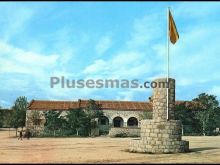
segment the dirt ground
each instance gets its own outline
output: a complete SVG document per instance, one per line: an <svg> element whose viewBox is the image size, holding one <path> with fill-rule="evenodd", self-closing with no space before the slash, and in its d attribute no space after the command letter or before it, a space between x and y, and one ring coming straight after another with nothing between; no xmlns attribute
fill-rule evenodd
<svg viewBox="0 0 220 165"><path fill-rule="evenodd" d="M186 140L189 140L191 152L190 153L166 154L153 154L133 153L129 153L127 150L130 140L135 138L111 138L107 137L85 138L32 138L29 140L26 139L20 140L14 137L15 133L6 131L0 131L0 163L220 163L220 136L206 137L182 137Z"/></svg>

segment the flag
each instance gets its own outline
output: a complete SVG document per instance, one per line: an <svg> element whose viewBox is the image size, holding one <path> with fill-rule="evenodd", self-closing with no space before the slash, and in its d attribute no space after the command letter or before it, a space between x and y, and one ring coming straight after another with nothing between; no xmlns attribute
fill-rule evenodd
<svg viewBox="0 0 220 165"><path fill-rule="evenodd" d="M169 34L170 40L172 44L175 44L176 42L179 38L179 34L178 34L176 26L174 20L170 11L169 9Z"/></svg>

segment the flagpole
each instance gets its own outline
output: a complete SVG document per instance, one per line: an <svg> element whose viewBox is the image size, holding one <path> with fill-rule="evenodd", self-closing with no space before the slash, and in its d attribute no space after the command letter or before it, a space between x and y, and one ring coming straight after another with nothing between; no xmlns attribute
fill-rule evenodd
<svg viewBox="0 0 220 165"><path fill-rule="evenodd" d="M170 9L168 6L167 11L167 86L168 84L167 89L167 120L169 120L169 9Z"/></svg>

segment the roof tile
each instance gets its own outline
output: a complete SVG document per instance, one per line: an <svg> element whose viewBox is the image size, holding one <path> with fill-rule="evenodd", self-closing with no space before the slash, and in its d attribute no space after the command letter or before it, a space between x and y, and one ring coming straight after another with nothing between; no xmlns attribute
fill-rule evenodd
<svg viewBox="0 0 220 165"><path fill-rule="evenodd" d="M38 100L32 100L29 105L28 109L31 110L63 110L76 109L80 107L83 108L85 108L88 103L88 100L69 101L56 101ZM102 110L128 110L147 111L152 111L152 103L150 102L146 102L128 101L119 101L95 100L97 104L99 104ZM187 103L189 102L180 101L176 101L176 103L177 105L183 103Z"/></svg>

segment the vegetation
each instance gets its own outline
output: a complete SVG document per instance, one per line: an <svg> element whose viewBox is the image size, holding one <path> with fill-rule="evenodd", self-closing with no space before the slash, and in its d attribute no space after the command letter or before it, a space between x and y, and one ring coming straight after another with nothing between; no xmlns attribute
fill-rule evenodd
<svg viewBox="0 0 220 165"><path fill-rule="evenodd" d="M12 116L12 110L6 109L2 109L1 105L0 108L0 129L1 127L8 128L13 127L11 126Z"/></svg>
<svg viewBox="0 0 220 165"><path fill-rule="evenodd" d="M27 98L25 96L21 96L17 98L12 108L12 112L13 116L12 114L11 126L14 128L16 128L16 137L17 135L17 129L20 127L22 127L22 131L25 125L26 117L26 112L28 105Z"/></svg>
<svg viewBox="0 0 220 165"><path fill-rule="evenodd" d="M12 123L13 119L13 111L11 110L4 110L2 114L3 116L3 123L2 127L9 128L13 127Z"/></svg>
<svg viewBox="0 0 220 165"><path fill-rule="evenodd" d="M209 95L207 94L203 93L199 95L197 99L196 97L193 101L199 102L199 104L197 109L195 112L195 117L199 122L200 128L201 128L200 130L204 136L207 135L211 135L213 134L216 127L220 127L219 120L220 122L220 109L219 104L216 98L217 97L213 95Z"/></svg>
<svg viewBox="0 0 220 165"><path fill-rule="evenodd" d="M124 133L119 133L114 136L116 138L120 137L120 138L133 137L131 138L140 137L137 135L131 135L128 133L122 132Z"/></svg>
<svg viewBox="0 0 220 165"><path fill-rule="evenodd" d="M63 129L65 121L64 117L63 117L59 115L63 112L61 111L47 111L44 113L46 120L45 127L46 131L51 132L52 132L55 137L56 132L59 131L59 132Z"/></svg>
<svg viewBox="0 0 220 165"><path fill-rule="evenodd" d="M103 111L102 113L100 106L97 104L96 103L94 100L90 99L88 102L88 105L86 107L84 113L85 111L85 115L87 119L87 127L89 131L89 136L91 136L91 130L96 128L98 125L97 126L97 121L94 119L98 119L103 115Z"/></svg>
<svg viewBox="0 0 220 165"><path fill-rule="evenodd" d="M219 103L216 96L202 93L197 97L193 99L191 104L184 103L176 105L175 110L175 115L176 119L181 120L183 125L183 131L184 135L217 135L216 128L220 128L220 108ZM48 111L44 113L46 120L44 134L46 136L92 136L91 130L97 128L97 119L101 117L103 114L99 107L94 100L89 100L87 106L83 109L72 109L68 111L66 115L61 115L62 111ZM27 98L23 96L17 98L14 104L10 110L0 109L0 127L9 127L17 128L25 126L26 114L27 107L28 105ZM39 125L40 119L39 121L40 115L38 111L34 111L30 117L34 125ZM141 116L143 120L144 119L152 119L152 112L146 112Z"/></svg>
<svg viewBox="0 0 220 165"><path fill-rule="evenodd" d="M2 108L0 105L0 127L4 126L3 125L4 120L3 116L4 116L3 110L1 110Z"/></svg>
<svg viewBox="0 0 220 165"><path fill-rule="evenodd" d="M61 115L62 111L51 111L45 112L46 123L45 124L45 130L44 135L47 136L54 136L58 134L58 135L63 136L92 136L91 134L91 130L96 128L97 127L97 123L95 119L99 118L103 114L101 110L100 109L99 105L96 104L94 100L90 100L89 99L88 104L84 110L79 108L80 109L72 109L68 111L66 116L65 117L65 118ZM50 133L53 132L53 134Z"/></svg>
<svg viewBox="0 0 220 165"><path fill-rule="evenodd" d="M183 124L184 134L187 135L216 135L215 129L220 127L220 109L219 104L216 98L216 96L203 93L201 93L197 98L193 99L193 103L191 106L187 106L183 104L176 106L175 114L177 119L181 120Z"/></svg>
<svg viewBox="0 0 220 165"><path fill-rule="evenodd" d="M16 128L16 137L17 135L17 128L21 127L23 129L24 125L25 127L26 116L26 112L28 104L27 99L26 97L22 96L21 96L17 98L14 104L11 109L4 109L0 108L0 127L11 128Z"/></svg>
<svg viewBox="0 0 220 165"><path fill-rule="evenodd" d="M175 119L181 120L183 127L183 131L184 135L200 135L200 124L199 126L198 121L195 117L195 114L193 110L185 105L183 102L182 104L176 105L175 110Z"/></svg>

